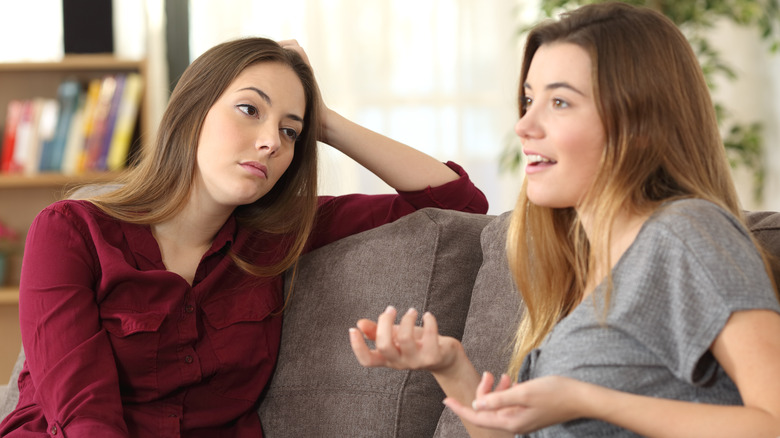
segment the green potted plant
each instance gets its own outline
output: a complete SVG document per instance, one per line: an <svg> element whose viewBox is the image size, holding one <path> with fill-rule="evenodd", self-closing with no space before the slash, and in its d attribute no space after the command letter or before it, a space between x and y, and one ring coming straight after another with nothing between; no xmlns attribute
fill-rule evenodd
<svg viewBox="0 0 780 438"><path fill-rule="evenodd" d="M684 32L698 56L706 79L711 90L715 89L716 77L721 76L731 81L737 80L737 73L722 60L719 51L708 42L707 33L721 20L729 20L739 25L755 28L764 40L769 41L769 51L775 53L780 50L780 0L622 0L627 3L649 7L659 11L671 19ZM745 166L753 173L753 193L756 201L762 201L765 173L763 127L759 122L743 123L733 121L728 108L719 102L714 102L723 134L723 139L732 167ZM540 0L540 18L553 17L566 10L570 10L584 4L601 2L606 0ZM502 168L515 172L522 164L522 152L518 141L507 143L501 157ZM523 25L519 33L523 34L529 29L528 25Z"/></svg>

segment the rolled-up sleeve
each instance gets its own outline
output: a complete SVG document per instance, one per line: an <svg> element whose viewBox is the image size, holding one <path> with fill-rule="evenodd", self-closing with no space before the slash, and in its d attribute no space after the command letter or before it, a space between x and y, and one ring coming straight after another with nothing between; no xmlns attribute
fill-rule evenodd
<svg viewBox="0 0 780 438"><path fill-rule="evenodd" d="M428 187L423 190L384 195L373 195L355 194L335 197L331 196L320 197L318 215L307 249L311 250L347 236L361 232L391 222L423 208L440 208L478 214L485 214L489 208L486 197L473 183L464 169L456 163L448 162L445 164L459 175L457 179L437 187Z"/></svg>

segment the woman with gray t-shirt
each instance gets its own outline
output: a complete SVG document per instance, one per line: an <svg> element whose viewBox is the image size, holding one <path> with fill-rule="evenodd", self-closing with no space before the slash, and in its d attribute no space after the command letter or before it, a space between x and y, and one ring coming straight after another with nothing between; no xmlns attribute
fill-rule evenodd
<svg viewBox="0 0 780 438"><path fill-rule="evenodd" d="M363 366L430 370L448 396L444 403L459 415L472 436L511 436L516 433L537 437L586 436L780 436L780 304L766 256L745 227L708 89L691 46L671 21L658 12L618 2L587 5L536 27L527 37L519 91L521 116L515 127L527 159L525 180L508 230L507 255L525 310L518 330L510 371L496 382L491 374L478 375L457 339L438 335L435 317L425 313L422 327L415 327L417 312L410 309L395 326L396 311L390 307L374 322L362 319L349 333L353 350ZM362 336L375 340L376 349L369 349Z"/></svg>

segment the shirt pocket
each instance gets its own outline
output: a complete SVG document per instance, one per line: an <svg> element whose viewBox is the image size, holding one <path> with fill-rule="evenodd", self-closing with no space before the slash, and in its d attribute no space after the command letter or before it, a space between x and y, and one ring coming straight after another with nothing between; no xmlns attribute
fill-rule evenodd
<svg viewBox="0 0 780 438"><path fill-rule="evenodd" d="M166 316L164 312L151 311L147 312L139 312L123 309L110 309L102 308L100 314L102 327L106 329L113 351L117 365L118 377L123 390L123 398L128 397L133 400L146 399L150 393L155 394L158 388L157 363L161 334L161 328Z"/></svg>
<svg viewBox="0 0 780 438"><path fill-rule="evenodd" d="M281 315L277 313L281 303L273 290L250 290L223 296L205 303L202 307L205 322L204 326L214 352L219 362L214 376L210 381L213 390L226 396L255 402L269 377L277 356L281 334Z"/></svg>

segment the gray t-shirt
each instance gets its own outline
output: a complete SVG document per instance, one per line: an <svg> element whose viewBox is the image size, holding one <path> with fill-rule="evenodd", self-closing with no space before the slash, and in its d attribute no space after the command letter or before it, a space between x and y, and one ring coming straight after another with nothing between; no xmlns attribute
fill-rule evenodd
<svg viewBox="0 0 780 438"><path fill-rule="evenodd" d="M623 391L655 397L724 405L742 405L741 398L735 385L709 352L709 348L733 312L748 309L770 309L780 313L780 308L761 258L747 232L733 216L710 202L690 199L668 203L647 220L633 243L612 270L614 284L609 311L604 322L603 302L604 284L556 325L540 347L526 357L519 376L522 381L546 375L561 375ZM530 435L534 437L637 436L631 432L601 421L582 419L546 428Z"/></svg>

